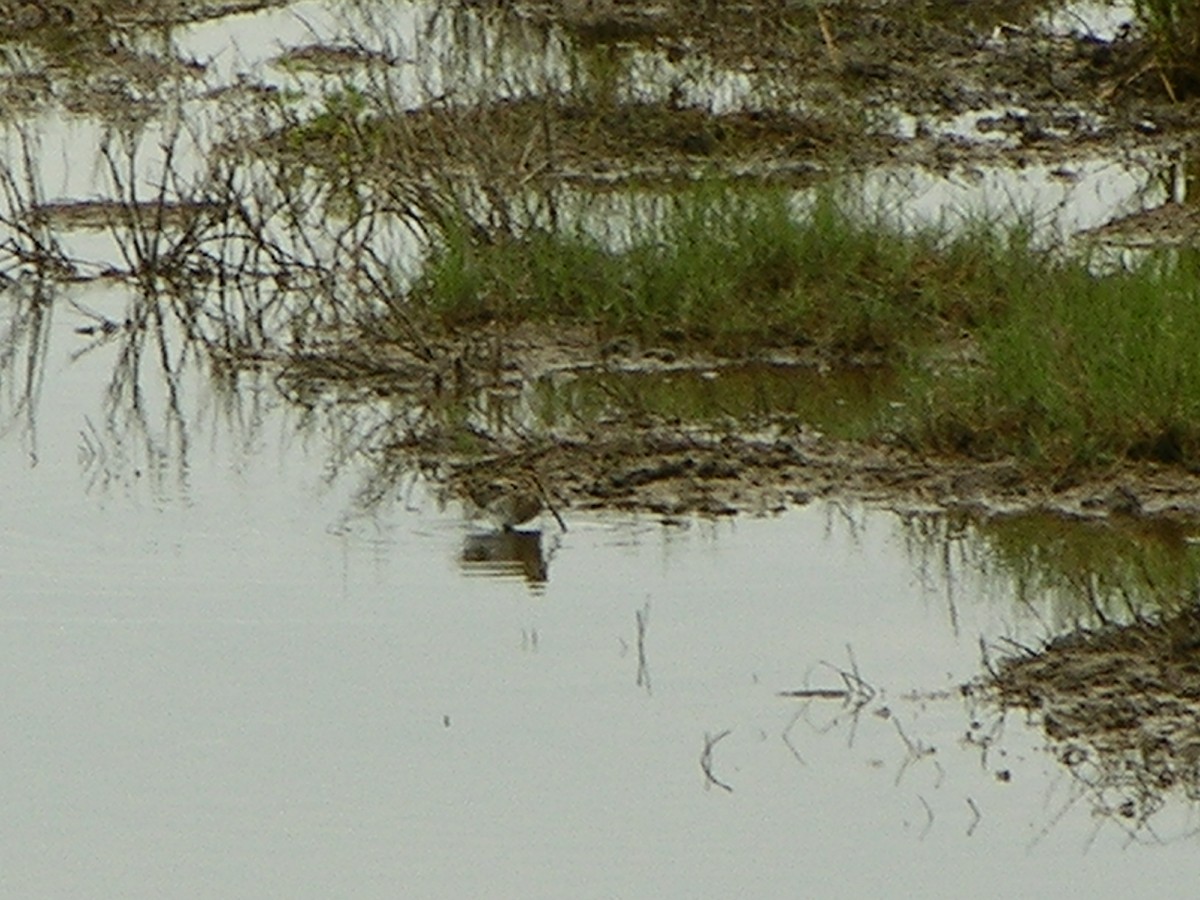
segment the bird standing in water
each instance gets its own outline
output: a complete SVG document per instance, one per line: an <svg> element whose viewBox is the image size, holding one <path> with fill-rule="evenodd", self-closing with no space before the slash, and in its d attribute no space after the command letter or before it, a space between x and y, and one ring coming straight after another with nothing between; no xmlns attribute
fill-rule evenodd
<svg viewBox="0 0 1200 900"><path fill-rule="evenodd" d="M484 513L497 527L505 531L511 531L517 526L527 523L539 515L544 507L543 496L539 486L531 480L506 478L492 481L482 487L477 502Z"/></svg>
<svg viewBox="0 0 1200 900"><path fill-rule="evenodd" d="M566 525L553 503L540 479L532 471L521 471L511 474L466 484L464 492L478 514L486 518L498 529L508 532L536 518L546 509L550 512L563 530L567 530Z"/></svg>

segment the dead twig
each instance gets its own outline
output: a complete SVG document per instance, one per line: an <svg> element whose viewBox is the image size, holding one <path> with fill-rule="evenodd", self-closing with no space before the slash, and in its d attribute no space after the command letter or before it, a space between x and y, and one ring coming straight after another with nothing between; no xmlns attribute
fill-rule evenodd
<svg viewBox="0 0 1200 900"><path fill-rule="evenodd" d="M646 689L647 693L651 693L651 684L645 652L645 637L648 624L649 608L648 601L642 609L635 611L637 630L637 653L638 657L637 678L637 685Z"/></svg>
<svg viewBox="0 0 1200 900"><path fill-rule="evenodd" d="M551 496L540 479L535 472L530 469L529 474L538 489L547 508L552 514L563 533L568 531L567 525L558 510Z"/></svg>
<svg viewBox="0 0 1200 900"><path fill-rule="evenodd" d="M979 640L979 644L981 655L981 660L982 664L993 680L998 680L998 674L990 658L987 645L984 637L980 635Z"/></svg>
<svg viewBox="0 0 1200 900"><path fill-rule="evenodd" d="M705 740L704 749L700 758L700 765L706 779L706 786L715 785L729 793L733 793L733 788L720 780L712 773L712 752L716 744L732 733L729 728L715 735L705 734Z"/></svg>
<svg viewBox="0 0 1200 900"><path fill-rule="evenodd" d="M850 695L849 691L842 689L813 688L777 692L777 696L790 698L805 699L836 699L847 700Z"/></svg>
<svg viewBox="0 0 1200 900"><path fill-rule="evenodd" d="M799 718L809 708L808 703L813 700L842 700L842 709L822 727L810 722L818 733L825 733L841 724L844 714L848 712L852 723L848 741L853 744L860 712L878 695L878 691L861 676L851 646L847 645L851 668L848 670L821 660L822 665L838 673L844 684L845 688L802 688L777 692L777 696L805 701L784 732L784 740L798 760L803 761L791 743L788 734Z"/></svg>
<svg viewBox="0 0 1200 900"><path fill-rule="evenodd" d="M801 765L808 765L792 741L791 736L792 730L804 712L805 707L801 706L795 713L783 730L781 736L784 743L792 754Z"/></svg>
<svg viewBox="0 0 1200 900"><path fill-rule="evenodd" d="M844 698L849 706L857 710L871 702L878 694L877 690L861 676L853 652L851 645L847 644L846 648L850 662L851 668L847 670L826 662L821 663L838 673L845 685Z"/></svg>
<svg viewBox="0 0 1200 900"><path fill-rule="evenodd" d="M819 26L831 65L839 72L843 69L843 60L841 52L836 46L828 20L823 10L818 6L816 12Z"/></svg>
<svg viewBox="0 0 1200 900"><path fill-rule="evenodd" d="M898 733L912 758L920 758L931 754L935 752L934 748L928 747L919 741L913 742L904 731L898 719L894 718L892 720Z"/></svg>
<svg viewBox="0 0 1200 900"><path fill-rule="evenodd" d="M1037 657L1039 655L1038 651L1010 637L1002 637L1001 640L1010 647L1018 651L1023 655L1029 658Z"/></svg>
<svg viewBox="0 0 1200 900"><path fill-rule="evenodd" d="M926 813L927 819L925 826L920 833L919 840L924 840L934 824L934 814L932 809L926 800L922 796L918 795L918 799L924 807Z"/></svg>
<svg viewBox="0 0 1200 900"><path fill-rule="evenodd" d="M1160 65L1156 63L1157 72L1168 95L1172 103L1177 104L1180 102L1171 82Z"/></svg>
<svg viewBox="0 0 1200 900"><path fill-rule="evenodd" d="M893 717L892 721L907 749L908 754L897 773L894 783L898 787L907 769L917 762L936 753L936 748L929 746L918 740L913 742L904 731L898 719Z"/></svg>
<svg viewBox="0 0 1200 900"><path fill-rule="evenodd" d="M972 798L968 797L966 802L972 811L974 817L965 833L968 837L972 836L975 830L982 818L980 810Z"/></svg>

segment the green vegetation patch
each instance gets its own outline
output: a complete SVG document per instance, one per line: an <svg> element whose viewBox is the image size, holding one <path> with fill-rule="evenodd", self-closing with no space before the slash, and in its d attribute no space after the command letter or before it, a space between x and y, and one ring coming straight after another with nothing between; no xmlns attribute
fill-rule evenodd
<svg viewBox="0 0 1200 900"><path fill-rule="evenodd" d="M557 230L533 229L521 238L493 239L465 226L447 228L407 300L455 325L493 321L566 320L597 325L603 333L632 334L647 340L701 344L725 353L743 353L756 348L810 346L841 355L860 352L891 357L948 336L958 328L990 316L1012 263L1002 245L972 232L946 242L934 231L905 234L843 211L831 196L822 196L800 212L783 192L733 190L712 186L667 197L660 208L623 225L629 236L618 248L580 227Z"/></svg>
<svg viewBox="0 0 1200 900"><path fill-rule="evenodd" d="M627 224L624 240L600 239L582 227L532 229L523 236L498 239L464 225L447 227L395 311L406 323L416 311L452 329L531 322L593 325L602 336L620 335L733 356L800 347L834 364L870 362L893 371L889 389L904 411L881 416L878 426L914 447L988 458L1011 455L1051 467L1096 467L1124 457L1193 466L1200 462L1200 255L1191 252L1150 255L1128 268L1101 274L1088 258L1069 257L1033 246L1027 230L978 224L959 229L900 229L875 216L852 213L825 193L803 207L783 193L709 186L666 199L658 212Z"/></svg>
<svg viewBox="0 0 1200 900"><path fill-rule="evenodd" d="M978 519L964 516L945 519L937 516L913 518L907 525L913 544L931 562L942 554L947 539L958 539L969 567L1011 581L1012 589L1003 590L1004 603L1014 596L1031 614L1046 622L1053 633L1079 623L1091 628L1137 620L1167 618L1193 606L1200 577L1200 547L1196 543L1193 528L1177 521L1128 514L1091 521L1072 520L1051 513Z"/></svg>
<svg viewBox="0 0 1200 900"><path fill-rule="evenodd" d="M920 389L927 413L922 438L959 451L1013 453L1046 463L1096 465L1124 457L1195 466L1200 462L1200 361L1194 349L1200 339L1200 259L1194 251L1148 256L1131 268L1096 276L1086 260L1046 260L1007 283L1001 312L972 331L983 364L923 382Z"/></svg>

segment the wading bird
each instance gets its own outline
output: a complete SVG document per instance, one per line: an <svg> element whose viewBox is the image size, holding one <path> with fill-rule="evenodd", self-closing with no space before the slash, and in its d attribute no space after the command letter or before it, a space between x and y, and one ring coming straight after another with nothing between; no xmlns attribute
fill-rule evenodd
<svg viewBox="0 0 1200 900"><path fill-rule="evenodd" d="M466 482L463 486L463 492L478 516L488 519L496 528L508 532L534 519L545 510L551 513L564 532L568 529L539 477L531 471L523 470L497 477Z"/></svg>
<svg viewBox="0 0 1200 900"><path fill-rule="evenodd" d="M540 514L544 507L543 494L539 485L531 478L500 478L479 486L472 498L485 516L497 527L510 532L517 526L529 522Z"/></svg>

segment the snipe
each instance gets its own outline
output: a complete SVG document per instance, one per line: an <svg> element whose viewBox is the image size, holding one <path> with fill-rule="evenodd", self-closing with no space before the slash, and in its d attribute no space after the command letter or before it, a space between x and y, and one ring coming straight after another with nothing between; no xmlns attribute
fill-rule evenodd
<svg viewBox="0 0 1200 900"><path fill-rule="evenodd" d="M484 516L500 529L508 531L537 517L545 507L544 494L539 484L531 477L503 477L474 486L469 494L471 500Z"/></svg>

